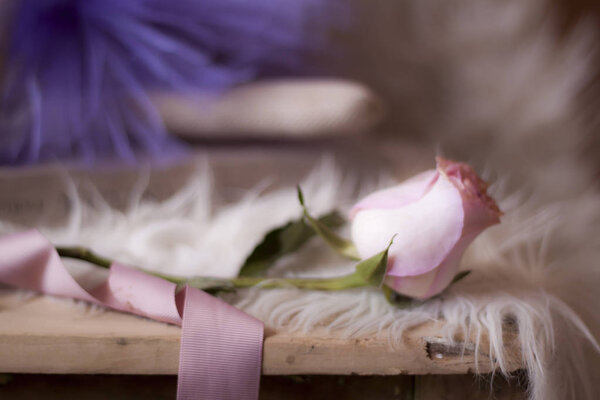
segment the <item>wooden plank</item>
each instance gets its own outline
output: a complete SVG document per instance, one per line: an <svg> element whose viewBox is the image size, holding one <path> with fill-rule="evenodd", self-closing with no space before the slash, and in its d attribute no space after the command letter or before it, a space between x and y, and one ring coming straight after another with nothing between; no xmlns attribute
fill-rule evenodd
<svg viewBox="0 0 600 400"><path fill-rule="evenodd" d="M492 380L490 376L477 377L470 375L429 375L415 377L415 391L414 400L481 400L485 399L506 400L524 400L528 397L526 393L526 380L522 377L516 377L508 380L500 376L494 376Z"/></svg>
<svg viewBox="0 0 600 400"><path fill-rule="evenodd" d="M16 291L5 289L0 291L0 372L23 373L81 374L176 374L178 368L180 328L127 314L90 308L86 305L45 296L36 296L21 302ZM430 322L406 332L400 344L392 348L385 334L377 338L349 339L340 337L334 333L316 331L309 334L295 334L267 332L264 347L263 375L323 374L351 375L440 374L464 374L476 369L474 346L469 342L463 355L460 349L446 342L441 335L442 322ZM506 339L510 370L516 370L521 367L515 331L507 330ZM480 373L490 372L492 368L489 357L485 352L487 345L483 339L477 359Z"/></svg>
<svg viewBox="0 0 600 400"><path fill-rule="evenodd" d="M260 385L259 400L328 400L334 397L346 400L387 400L392 399L405 400L523 400L527 398L525 388L514 379L509 381L497 375L490 383L490 376L477 377L466 375L422 376L366 376L312 375L310 376L263 376ZM155 399L175 399L177 381L175 376L121 375L53 375L19 374L6 377L4 384L0 379L0 398L30 400L42 399L47 400L82 399L93 400L116 399L138 400Z"/></svg>
<svg viewBox="0 0 600 400"><path fill-rule="evenodd" d="M121 399L126 400L175 399L177 380L175 376L113 375L50 375L20 374L11 376L9 381L4 385L0 382L0 399L36 400L41 399L48 400L81 399L90 400ZM329 400L333 397L346 400L388 400L392 399L405 400L412 399L414 376L316 376L262 376L260 384L259 400Z"/></svg>

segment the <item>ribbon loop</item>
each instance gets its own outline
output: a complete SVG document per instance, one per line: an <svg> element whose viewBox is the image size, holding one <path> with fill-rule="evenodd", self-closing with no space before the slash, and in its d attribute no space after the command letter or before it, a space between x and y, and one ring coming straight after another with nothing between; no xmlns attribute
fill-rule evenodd
<svg viewBox="0 0 600 400"><path fill-rule="evenodd" d="M178 383L178 399L225 399L257 399L260 377L264 328L262 322L244 313L221 300L196 289L187 287L180 293L176 295L176 285L138 270L115 263L111 265L109 277L104 283L89 292L82 288L67 271L54 247L36 229L0 238L0 283L53 295L88 301L100 305L164 322L182 326Z"/></svg>

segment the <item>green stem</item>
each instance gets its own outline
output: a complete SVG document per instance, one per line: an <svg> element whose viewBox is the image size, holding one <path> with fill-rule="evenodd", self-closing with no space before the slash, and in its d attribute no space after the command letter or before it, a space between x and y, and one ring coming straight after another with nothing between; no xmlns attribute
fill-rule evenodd
<svg viewBox="0 0 600 400"><path fill-rule="evenodd" d="M104 268L110 268L113 261L100 256L95 253L89 249L82 247L55 247L60 257L74 258L88 262Z"/></svg>
<svg viewBox="0 0 600 400"><path fill-rule="evenodd" d="M196 277L189 278L144 270L144 272L180 285L185 284L205 290L224 287L245 288L257 286L266 289L295 287L305 289L331 291L335 291L359 287L369 286L369 283L356 272L351 274L339 277L319 279L289 278L247 277L239 277L231 279ZM113 261L98 255L89 249L82 247L57 247L56 250L61 257L73 258L85 261L104 268L109 268Z"/></svg>
<svg viewBox="0 0 600 400"><path fill-rule="evenodd" d="M370 286L357 272L340 277L317 279L293 278L274 278L252 277L243 277L233 278L230 282L237 288L244 288L256 286L267 289L276 288L295 287L304 289L334 291L359 287Z"/></svg>

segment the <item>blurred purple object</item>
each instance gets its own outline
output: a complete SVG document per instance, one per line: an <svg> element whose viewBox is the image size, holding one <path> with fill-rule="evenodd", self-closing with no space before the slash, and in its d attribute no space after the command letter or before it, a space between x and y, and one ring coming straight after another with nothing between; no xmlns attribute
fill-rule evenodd
<svg viewBox="0 0 600 400"><path fill-rule="evenodd" d="M216 91L260 77L284 76L310 72L305 56L325 47L325 27L341 14L335 0L42 0L21 0L17 7L11 33L0 97L0 164L22 164L58 160L73 160L87 162L110 159L133 160L143 157L163 159L184 152L184 146L168 135L148 96L151 91Z"/></svg>

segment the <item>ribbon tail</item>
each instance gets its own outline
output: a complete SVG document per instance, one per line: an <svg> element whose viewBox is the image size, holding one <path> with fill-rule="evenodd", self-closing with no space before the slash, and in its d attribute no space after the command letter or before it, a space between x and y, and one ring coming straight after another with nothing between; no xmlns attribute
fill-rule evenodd
<svg viewBox="0 0 600 400"><path fill-rule="evenodd" d="M226 303L197 289L187 287L179 294L185 296L183 315L182 339L180 355L178 389L177 398L181 400L204 399L250 400L258 398L262 356L262 347L264 331L263 323ZM199 359L206 360L199 364Z"/></svg>

